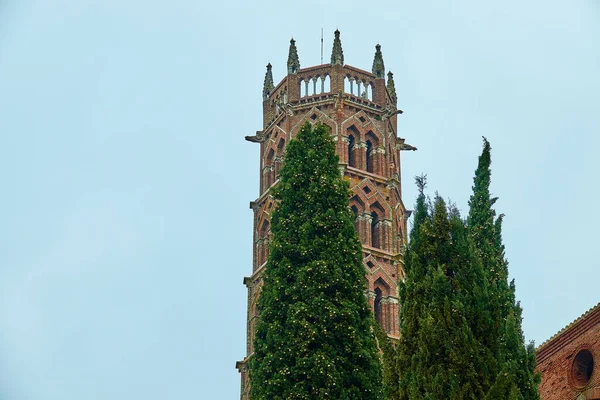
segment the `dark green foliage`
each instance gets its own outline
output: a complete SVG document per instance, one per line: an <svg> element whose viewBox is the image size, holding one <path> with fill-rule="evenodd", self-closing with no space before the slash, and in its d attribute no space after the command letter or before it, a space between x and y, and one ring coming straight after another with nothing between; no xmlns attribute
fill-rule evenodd
<svg viewBox="0 0 600 400"><path fill-rule="evenodd" d="M264 283L258 303L260 314L250 366L251 396L252 400L269 399L382 399L382 375L379 355L372 327L373 319L365 298L366 281L362 264L362 249L354 228L353 216L348 207L349 190L338 169L338 158L326 125L318 125L313 129L307 122L296 137L287 145L285 162L281 170L279 184L273 194L279 202L271 218L272 234L271 250L264 275Z"/></svg>
<svg viewBox="0 0 600 400"><path fill-rule="evenodd" d="M399 376L398 399L437 399L538 400L539 374L535 374L535 355L533 345L525 347L521 325L523 312L515 299L514 282L508 283L508 264L505 258L501 232L502 215L496 218L493 206L497 198L490 197L490 145L484 138L484 146L475 175L473 193L469 202L470 209L467 221L462 220L454 207L448 207L437 195L433 205L428 203L424 194L425 177L416 178L419 190L412 229L404 260L405 281L400 283L400 317L401 337L396 351Z"/></svg>
<svg viewBox="0 0 600 400"><path fill-rule="evenodd" d="M401 336L397 351L400 380L399 399L481 399L483 392L481 380L483 366L478 363L480 348L471 331L468 320L473 313L472 282L476 274L471 267L466 229L456 209L452 207L448 208L441 197L436 196L433 206L426 204L424 192L424 180L418 179L420 193L417 200L415 220L411 233L411 240L405 256L405 282L401 283L400 300L402 305L401 316Z"/></svg>
<svg viewBox="0 0 600 400"><path fill-rule="evenodd" d="M491 375L496 377L486 399L503 399L513 395L518 399L534 400L539 399L538 386L541 377L535 373L535 355L533 345L525 347L522 329L522 309L515 299L515 290L514 281L508 284L508 263L505 258L501 232L503 214L496 218L493 206L497 198L491 197L489 189L491 178L491 148L489 143L484 137L484 145L475 174L473 192L469 202L468 231L476 256L481 262L489 290L488 309L492 323L481 325L476 332L478 339L490 351L488 363Z"/></svg>
<svg viewBox="0 0 600 400"><path fill-rule="evenodd" d="M386 400L399 400L399 390L398 386L399 378L399 373L396 358L396 350L390 338L379 324L375 323L374 326L374 330L381 353L383 373L383 389Z"/></svg>

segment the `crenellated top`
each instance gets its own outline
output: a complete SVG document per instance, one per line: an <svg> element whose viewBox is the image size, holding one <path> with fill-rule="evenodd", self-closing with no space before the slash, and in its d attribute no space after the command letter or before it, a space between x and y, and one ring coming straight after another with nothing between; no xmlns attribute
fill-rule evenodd
<svg viewBox="0 0 600 400"><path fill-rule="evenodd" d="M287 64L287 75L277 86L273 86L273 77L270 64L268 65L263 90L263 101L271 100L271 105L266 108L265 122L271 121L280 113L290 110L289 106L324 100L343 94L347 100L371 107L380 109L390 107L395 107L397 101L393 76L389 72L386 86L385 68L380 44L377 44L371 72L345 64L339 30L336 30L332 48L331 63L313 66L301 69L295 40L291 38Z"/></svg>

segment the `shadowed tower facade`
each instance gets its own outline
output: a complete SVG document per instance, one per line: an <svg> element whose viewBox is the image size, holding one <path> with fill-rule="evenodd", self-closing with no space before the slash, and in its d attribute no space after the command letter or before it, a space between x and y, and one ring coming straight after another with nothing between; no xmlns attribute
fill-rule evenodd
<svg viewBox="0 0 600 400"><path fill-rule="evenodd" d="M248 360L252 356L255 326L259 314L256 306L269 250L270 234L270 215L275 205L271 195L271 188L277 185L286 145L297 133L305 122L328 125L340 159L340 171L349 182L352 193L350 207L355 215L355 226L363 246L363 262L368 283L367 297L377 321L392 339L399 337L398 280L403 278L402 258L400 253L407 237L407 219L409 215L402 201L400 166L400 150L416 150L397 135L397 115L403 112L397 108L397 99L392 72L386 75L381 46L377 44L371 73L345 64L340 34L336 29L330 63L301 69L295 40L290 41L286 76L275 86L273 80L272 66L268 63L263 88L263 129L245 139L260 146L260 196L249 204L254 214L252 275L243 279L248 291L247 336L247 356L236 365L242 376L241 400L249 400L248 371Z"/></svg>

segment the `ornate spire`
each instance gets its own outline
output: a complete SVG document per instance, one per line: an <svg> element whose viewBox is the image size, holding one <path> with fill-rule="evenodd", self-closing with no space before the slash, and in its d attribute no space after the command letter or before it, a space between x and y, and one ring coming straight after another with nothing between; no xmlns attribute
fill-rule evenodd
<svg viewBox="0 0 600 400"><path fill-rule="evenodd" d="M397 96L396 92L395 85L393 78L393 74L390 70L390 72L388 72L388 76L387 89L394 104L396 104L397 100Z"/></svg>
<svg viewBox="0 0 600 400"><path fill-rule="evenodd" d="M372 70L373 74L375 74L377 79L378 78L384 78L385 76L385 68L383 59L381 51L381 47L379 43L376 46L376 52L374 58Z"/></svg>
<svg viewBox="0 0 600 400"><path fill-rule="evenodd" d="M334 65L344 65L344 59L342 47L340 37L340 31L336 29L335 33L335 37L334 39L331 60L331 64Z"/></svg>
<svg viewBox="0 0 600 400"><path fill-rule="evenodd" d="M268 99L269 96L274 88L273 78L272 73L272 67L270 63L266 65L267 71L265 75L263 90L263 98L264 100Z"/></svg>
<svg viewBox="0 0 600 400"><path fill-rule="evenodd" d="M290 41L289 53L288 58L287 64L288 68L288 74L296 74L300 68L300 64L296 46L295 44L295 40L292 38Z"/></svg>

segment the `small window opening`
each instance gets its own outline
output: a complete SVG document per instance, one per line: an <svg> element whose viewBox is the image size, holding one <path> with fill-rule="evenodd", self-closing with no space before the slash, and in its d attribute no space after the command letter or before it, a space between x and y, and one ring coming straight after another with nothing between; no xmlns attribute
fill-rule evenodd
<svg viewBox="0 0 600 400"><path fill-rule="evenodd" d="M354 205L352 206L351 207L351 211L353 212L354 216L354 226L356 231L358 232L358 208Z"/></svg>
<svg viewBox="0 0 600 400"><path fill-rule="evenodd" d="M380 288L376 288L375 291L374 312L376 321L381 325L381 306L382 292Z"/></svg>
<svg viewBox="0 0 600 400"><path fill-rule="evenodd" d="M348 165L352 167L355 167L355 157L354 153L355 139L353 135L349 135L348 148Z"/></svg>
<svg viewBox="0 0 600 400"><path fill-rule="evenodd" d="M377 227L379 223L379 219L377 213L373 212L371 214L372 218L371 225L371 235L372 247L379 248L381 247L379 233Z"/></svg>
<svg viewBox="0 0 600 400"><path fill-rule="evenodd" d="M371 153L373 149L373 146L370 140L367 140L366 144L367 144L366 156L367 172L369 172L373 173L373 158Z"/></svg>
<svg viewBox="0 0 600 400"><path fill-rule="evenodd" d="M571 377L574 384L578 387L583 387L588 384L592 376L594 367L594 361L592 353L589 350L585 349L578 352L573 362L571 370Z"/></svg>

